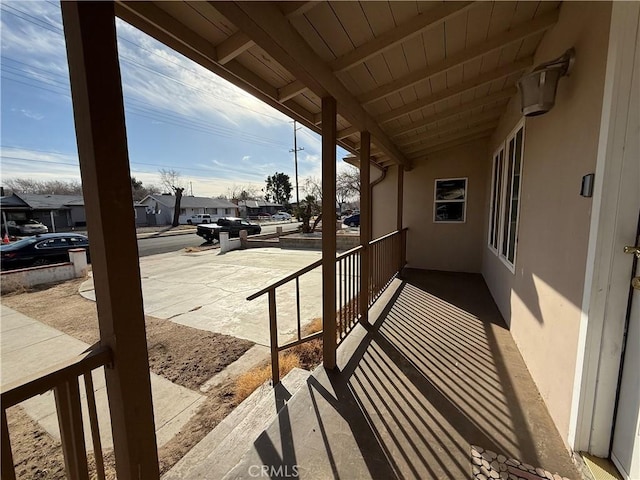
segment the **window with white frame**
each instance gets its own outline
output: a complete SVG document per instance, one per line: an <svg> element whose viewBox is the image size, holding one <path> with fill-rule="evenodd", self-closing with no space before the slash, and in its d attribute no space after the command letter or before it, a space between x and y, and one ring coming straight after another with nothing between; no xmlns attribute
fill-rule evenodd
<svg viewBox="0 0 640 480"><path fill-rule="evenodd" d="M493 250L497 252L499 240L500 214L501 210L501 200L504 153L504 149L502 146L494 155L493 160L492 183L489 225L488 231L489 233L489 245Z"/></svg>
<svg viewBox="0 0 640 480"><path fill-rule="evenodd" d="M467 178L452 178L448 179L436 179L434 191L434 222L439 223L462 223L466 221Z"/></svg>
<svg viewBox="0 0 640 480"><path fill-rule="evenodd" d="M507 138L504 144L494 155L493 162L491 201L489 220L489 233L488 242L491 249L512 269L515 265L518 235L519 213L524 144L524 125L520 124Z"/></svg>

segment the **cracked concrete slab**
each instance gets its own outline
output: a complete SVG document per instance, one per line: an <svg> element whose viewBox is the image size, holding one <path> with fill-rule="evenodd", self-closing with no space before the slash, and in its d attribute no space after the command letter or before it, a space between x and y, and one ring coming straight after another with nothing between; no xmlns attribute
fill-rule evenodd
<svg viewBox="0 0 640 480"><path fill-rule="evenodd" d="M246 300L247 296L320 259L322 254L317 251L293 250L282 250L278 248L238 250L221 255L217 249L194 253L176 252L140 258L140 266L145 313L161 319L167 319L187 326L246 339L265 346L269 346L269 323L267 294L251 302ZM321 268L317 268L300 278L300 315L302 326L321 315L322 303ZM283 342L291 339L297 332L297 304L294 282L277 289L279 341ZM88 279L80 288L80 294L94 301L93 280Z"/></svg>

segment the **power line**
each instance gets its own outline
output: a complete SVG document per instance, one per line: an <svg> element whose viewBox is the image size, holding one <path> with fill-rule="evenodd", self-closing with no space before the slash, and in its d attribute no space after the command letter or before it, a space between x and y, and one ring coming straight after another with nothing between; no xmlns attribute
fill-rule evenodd
<svg viewBox="0 0 640 480"><path fill-rule="evenodd" d="M125 100L125 110L130 114L191 130L196 132L213 135L224 138L235 138L245 142L267 147L282 148L286 147L285 143L276 141L272 138L249 134L211 122L205 122L193 120L188 115L175 115L161 111L153 104L132 98ZM68 93L70 88L68 84L48 77L49 83L32 77L14 66L12 68L19 71L5 71L2 78L35 88L70 97ZM18 80L6 75L14 75L24 79L43 84L51 89ZM152 108L135 105L137 103L148 105ZM52 88L58 88L64 91L51 90Z"/></svg>
<svg viewBox="0 0 640 480"><path fill-rule="evenodd" d="M18 157L7 155L0 153L0 159L5 159L13 162L15 161L37 163L70 166L79 168L79 163L73 163L51 160L44 160L32 158ZM130 160L130 165L135 165L150 166L157 169L164 168L175 168L175 165L166 165L135 161ZM215 173L209 168L186 167L180 166L180 170L191 170L200 172ZM54 152L42 150L28 149L30 151L55 155L62 155L58 152ZM13 149L21 149L21 147L1 145L0 148ZM247 175L263 178L260 173L246 172Z"/></svg>
<svg viewBox="0 0 640 480"><path fill-rule="evenodd" d="M217 99L226 101L238 107L269 118L284 122L288 121L287 120L252 109L244 105L231 101L224 97L216 95L211 92L171 77L150 67L143 65L135 60L123 55L119 55L123 62L136 65L150 72L164 77L172 81L210 96ZM12 6L3 4L2 8L5 12L15 16L38 27L43 28L63 36L63 32L62 28L56 25L38 18ZM118 39L131 44L160 58L164 61L171 63L187 71L200 77L205 80L211 80L196 71L188 68L181 64L160 55L142 46L137 43L118 35ZM15 12L6 10L6 6L16 11ZM30 18L24 18L21 14ZM53 5L51 2L46 2Z"/></svg>

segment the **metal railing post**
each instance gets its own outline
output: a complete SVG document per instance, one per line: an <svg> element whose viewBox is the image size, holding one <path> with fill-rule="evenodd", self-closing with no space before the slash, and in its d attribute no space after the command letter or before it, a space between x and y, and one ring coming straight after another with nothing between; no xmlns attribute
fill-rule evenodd
<svg viewBox="0 0 640 480"><path fill-rule="evenodd" d="M276 300L276 294L275 289L271 289L268 294L269 309L270 331L271 362L272 368L272 376L273 386L274 386L280 383L279 367L279 353L278 340L277 323Z"/></svg>

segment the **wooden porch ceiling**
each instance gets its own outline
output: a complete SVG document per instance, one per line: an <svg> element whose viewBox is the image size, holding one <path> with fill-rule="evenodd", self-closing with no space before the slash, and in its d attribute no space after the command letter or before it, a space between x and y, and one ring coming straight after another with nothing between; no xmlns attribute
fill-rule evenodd
<svg viewBox="0 0 640 480"><path fill-rule="evenodd" d="M503 2L448 2L426 1L356 2L153 2L119 1L115 10L121 18L317 132L321 124L321 97L330 95L338 101L338 144L357 155L360 144L360 131L367 130L372 134L372 161L381 166L400 164L407 169L431 152L491 135L509 98L515 94L515 81L533 64L533 56L545 32L557 22L560 2L535 1Z"/></svg>

